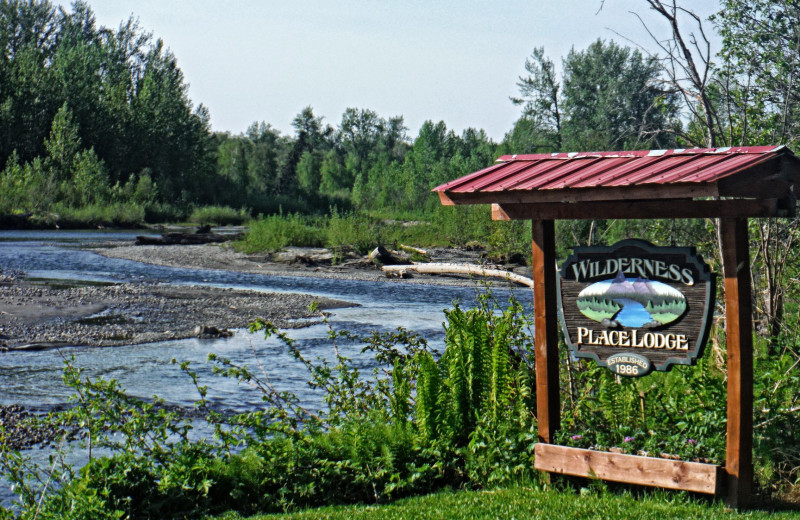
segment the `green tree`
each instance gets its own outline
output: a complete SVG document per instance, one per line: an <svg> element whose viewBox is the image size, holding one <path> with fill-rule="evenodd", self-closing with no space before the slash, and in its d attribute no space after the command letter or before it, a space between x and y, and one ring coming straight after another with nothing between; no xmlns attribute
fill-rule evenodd
<svg viewBox="0 0 800 520"><path fill-rule="evenodd" d="M670 142L662 132L674 120L676 108L670 94L659 86L660 66L655 56L645 59L639 51L619 46L613 41L606 43L598 39L584 51L571 50L564 62L563 110L565 115L563 129L565 140L573 150L597 150L643 148L666 148Z"/></svg>
<svg viewBox="0 0 800 520"><path fill-rule="evenodd" d="M510 98L514 104L523 105L523 116L521 125L515 125L513 132L518 131L517 140L521 137L523 130L527 133L534 129L538 139L525 139L534 147L524 149L529 153L535 153L539 151L539 147L549 149L540 151L561 150L561 125L560 94L561 86L556 75L554 63L545 56L543 46L533 49L531 57L526 59L525 66L528 75L519 77L518 86L520 93L520 98Z"/></svg>
<svg viewBox="0 0 800 520"><path fill-rule="evenodd" d="M209 154L211 145L207 111L202 106L195 108L186 94L186 86L175 57L165 50L162 41L154 41L131 17L116 30L96 26L94 14L86 2L76 1L70 10L55 7L47 0L2 0L0 4L0 163L5 163L15 150L20 163L29 163L38 157L53 176L46 185L53 186L69 178L72 158L83 148L92 150L108 175L108 185L124 186L133 173L149 170L161 188L161 196L170 202L202 202L214 197L216 185L210 180L215 159ZM74 128L76 132L66 132L67 127Z"/></svg>
<svg viewBox="0 0 800 520"><path fill-rule="evenodd" d="M247 158L249 182L256 193L271 196L279 193L280 179L281 158L285 153L286 142L280 132L263 122L259 124L255 123L249 127L246 134L250 144Z"/></svg>
<svg viewBox="0 0 800 520"><path fill-rule="evenodd" d="M76 154L82 148L78 128L73 118L72 113L65 102L54 117L50 134L45 140L44 144L49 160L48 164L52 173L53 182L59 183L68 180L71 176Z"/></svg>
<svg viewBox="0 0 800 520"><path fill-rule="evenodd" d="M104 165L92 148L81 152L75 156L74 165L74 173L70 188L72 195L69 200L76 206L83 206L106 202L108 195L108 177Z"/></svg>
<svg viewBox="0 0 800 520"><path fill-rule="evenodd" d="M352 186L352 181L348 171L345 167L340 153L335 149L331 149L325 155L320 167L320 193L324 194L330 197L347 198L349 190Z"/></svg>
<svg viewBox="0 0 800 520"><path fill-rule="evenodd" d="M676 101L673 94L661 87L661 66L655 57L646 58L638 51L609 42L598 40L582 51L572 49L563 62L563 84L558 82L553 62L546 57L542 48L536 48L526 63L527 76L519 77L520 98L511 98L514 103L523 105L523 117L506 138L534 148L514 152L617 150L623 149L666 148L674 142L672 128L678 125Z"/></svg>
<svg viewBox="0 0 800 520"><path fill-rule="evenodd" d="M5 160L15 149L24 163L43 152L42 141L49 131L53 117L61 103L56 100L48 67L57 46L58 21L56 11L49 2L17 0L0 1L0 131L0 160Z"/></svg>
<svg viewBox="0 0 800 520"><path fill-rule="evenodd" d="M718 92L719 111L725 116L723 135L729 145L770 144L794 144L800 137L800 3L793 1L776 2L765 0L724 0L719 13L712 18L715 26L723 38L723 47L720 53L721 63L717 68L715 87Z"/></svg>
<svg viewBox="0 0 800 520"><path fill-rule="evenodd" d="M305 151L298 162L296 168L298 182L300 189L309 194L315 194L319 191L321 179L321 166L322 160L320 156L320 152Z"/></svg>

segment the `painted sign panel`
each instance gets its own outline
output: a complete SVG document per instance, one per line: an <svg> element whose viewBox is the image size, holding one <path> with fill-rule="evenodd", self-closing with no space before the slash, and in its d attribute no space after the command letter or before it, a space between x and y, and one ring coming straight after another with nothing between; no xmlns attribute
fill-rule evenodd
<svg viewBox="0 0 800 520"><path fill-rule="evenodd" d="M632 239L623 241L609 247L577 247L561 266L559 279L560 317L566 340L575 357L591 358L618 374L635 377L645 375L653 369L665 372L674 364L692 365L701 354L707 340L714 304L715 280L708 267L691 247L657 247L645 241Z"/></svg>

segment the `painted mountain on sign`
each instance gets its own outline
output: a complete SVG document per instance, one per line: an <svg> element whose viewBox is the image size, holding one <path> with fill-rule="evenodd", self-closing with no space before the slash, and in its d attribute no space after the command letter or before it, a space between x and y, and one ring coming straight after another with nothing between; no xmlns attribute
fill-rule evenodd
<svg viewBox="0 0 800 520"><path fill-rule="evenodd" d="M643 327L649 328L669 324L682 316L688 307L683 293L674 288L661 282L638 278L628 278L620 271L614 279L597 282L585 287L579 294L576 303L581 313L588 318L608 326Z"/></svg>

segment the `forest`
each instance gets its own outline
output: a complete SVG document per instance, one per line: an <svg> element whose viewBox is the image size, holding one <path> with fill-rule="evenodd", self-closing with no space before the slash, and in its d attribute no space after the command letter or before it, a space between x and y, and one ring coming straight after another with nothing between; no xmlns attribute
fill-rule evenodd
<svg viewBox="0 0 800 520"><path fill-rule="evenodd" d="M312 106L302 108L293 121L294 135L283 134L264 121L256 121L241 135L211 131L208 108L189 99L183 73L166 44L130 18L115 28L97 26L90 4L78 0L69 11L41 0L2 0L0 10L0 215L32 215L47 223L134 225L143 222L182 221L198 208L217 207L219 215L239 219L279 213L328 214L333 207L341 211L419 217L437 212L438 203L429 188L486 166L501 154L771 144L793 144L797 138L797 8L759 0L728 0L711 23L724 39L721 53L713 57L701 38L712 26L681 26L657 56L601 38L584 49L573 49L557 64L541 48L535 48L525 62L526 75L519 78L517 103L521 115L499 144L479 129L469 128L458 134L441 121L426 121L415 137L408 134L402 115L381 115L367 108L349 107L334 125L315 115Z"/></svg>

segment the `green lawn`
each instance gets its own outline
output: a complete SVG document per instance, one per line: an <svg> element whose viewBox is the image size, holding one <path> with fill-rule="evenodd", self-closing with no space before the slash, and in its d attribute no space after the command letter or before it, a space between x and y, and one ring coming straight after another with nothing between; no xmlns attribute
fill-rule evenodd
<svg viewBox="0 0 800 520"><path fill-rule="evenodd" d="M350 520L437 519L596 519L667 520L672 519L800 519L800 510L775 513L759 510L739 513L725 510L721 504L693 500L681 494L666 492L655 492L644 497L634 498L626 494L598 493L577 493L520 489L506 489L493 491L481 491L442 492L430 495L405 499L383 506L341 506L307 510L290 514L262 515L252 517L248 520L308 519ZM232 520L242 518L236 515L227 515L218 519Z"/></svg>

